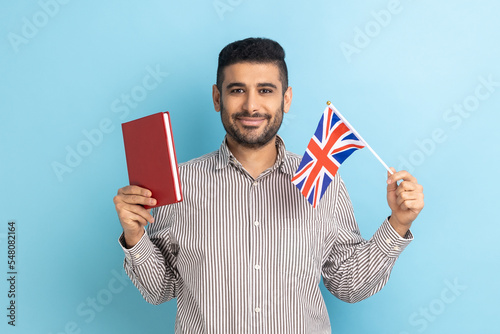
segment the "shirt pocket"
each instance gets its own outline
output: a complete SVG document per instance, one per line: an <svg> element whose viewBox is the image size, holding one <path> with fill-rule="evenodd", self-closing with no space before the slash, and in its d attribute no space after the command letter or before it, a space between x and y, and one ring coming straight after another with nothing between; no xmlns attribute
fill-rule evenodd
<svg viewBox="0 0 500 334"><path fill-rule="evenodd" d="M322 234L320 230L307 228L286 227L279 229L278 237L278 262L279 270L286 276L296 278L319 278L321 271L321 248L322 250L321 237Z"/></svg>

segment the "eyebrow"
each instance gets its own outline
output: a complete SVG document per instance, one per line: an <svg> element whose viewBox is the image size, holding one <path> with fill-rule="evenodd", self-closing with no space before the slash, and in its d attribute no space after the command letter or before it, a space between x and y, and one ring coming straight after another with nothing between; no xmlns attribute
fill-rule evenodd
<svg viewBox="0 0 500 334"><path fill-rule="evenodd" d="M238 82L232 82L234 83L229 83L226 87L226 89L230 89L234 87L245 87L246 85L242 83Z"/></svg>
<svg viewBox="0 0 500 334"><path fill-rule="evenodd" d="M234 87L246 87L246 84L239 82L232 82L234 83L229 83L226 87L226 89L230 89ZM275 89L277 89L277 87L275 84L271 83L263 82L265 83L259 83L258 82L257 87L271 87Z"/></svg>
<svg viewBox="0 0 500 334"><path fill-rule="evenodd" d="M260 83L256 86L261 87L271 87L275 89L277 89L277 86L275 84L269 83Z"/></svg>

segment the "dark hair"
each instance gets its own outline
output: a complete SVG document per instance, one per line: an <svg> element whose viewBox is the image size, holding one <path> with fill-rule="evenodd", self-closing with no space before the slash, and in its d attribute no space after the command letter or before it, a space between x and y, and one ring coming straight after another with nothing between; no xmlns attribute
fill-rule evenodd
<svg viewBox="0 0 500 334"><path fill-rule="evenodd" d="M278 42L265 38L247 38L247 39L236 41L223 48L219 54L217 74L217 87L222 93L222 83L224 79L223 71L225 67L238 63L244 62L263 63L273 63L278 67L280 74L280 81L282 82L283 95L288 87L288 73L286 64L284 60L285 56L284 50Z"/></svg>

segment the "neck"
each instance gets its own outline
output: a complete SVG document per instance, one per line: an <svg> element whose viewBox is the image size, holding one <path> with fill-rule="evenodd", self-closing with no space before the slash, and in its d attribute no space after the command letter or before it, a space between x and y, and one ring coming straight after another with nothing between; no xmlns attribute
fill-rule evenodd
<svg viewBox="0 0 500 334"><path fill-rule="evenodd" d="M263 146L256 148L250 148L237 143L234 139L227 135L227 144L229 149L234 156L242 165L249 174L255 179L265 170L273 166L276 161L277 156L276 141L276 136Z"/></svg>

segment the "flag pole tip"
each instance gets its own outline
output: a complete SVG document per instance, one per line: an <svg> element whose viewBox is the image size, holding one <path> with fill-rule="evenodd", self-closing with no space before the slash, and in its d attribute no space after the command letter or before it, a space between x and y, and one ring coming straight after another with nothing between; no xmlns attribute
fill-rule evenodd
<svg viewBox="0 0 500 334"><path fill-rule="evenodd" d="M327 101L326 103L327 105L331 105L331 101Z"/></svg>

